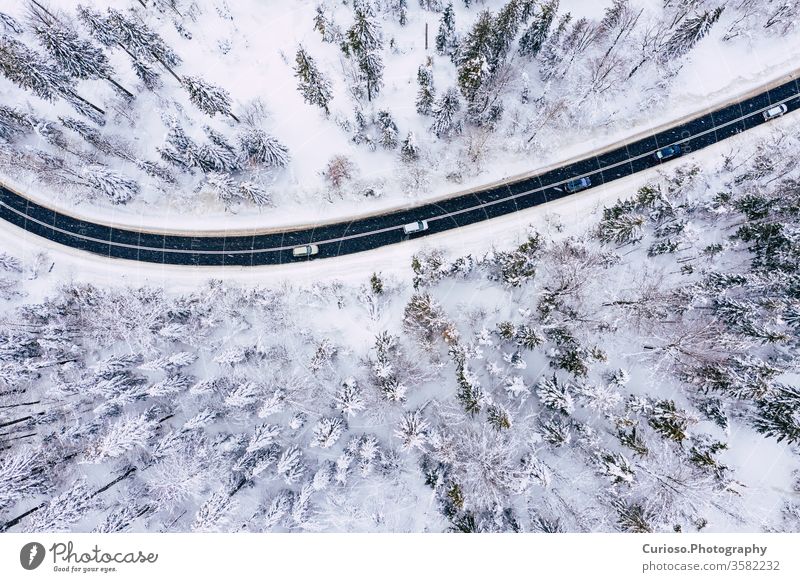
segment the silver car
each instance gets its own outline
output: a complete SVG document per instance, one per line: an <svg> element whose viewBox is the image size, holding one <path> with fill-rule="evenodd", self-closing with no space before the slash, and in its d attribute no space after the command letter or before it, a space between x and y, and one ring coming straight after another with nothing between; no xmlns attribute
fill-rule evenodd
<svg viewBox="0 0 800 582"><path fill-rule="evenodd" d="M412 234L424 231L429 228L428 222L426 220L422 220L407 224L403 226L403 230L406 235Z"/></svg>
<svg viewBox="0 0 800 582"><path fill-rule="evenodd" d="M301 246L293 249L292 253L295 258L307 257L312 256L318 254L319 250L319 246L312 244Z"/></svg>
<svg viewBox="0 0 800 582"><path fill-rule="evenodd" d="M785 114L789 110L785 104L781 104L770 108L763 112L763 116L765 121L769 121Z"/></svg>

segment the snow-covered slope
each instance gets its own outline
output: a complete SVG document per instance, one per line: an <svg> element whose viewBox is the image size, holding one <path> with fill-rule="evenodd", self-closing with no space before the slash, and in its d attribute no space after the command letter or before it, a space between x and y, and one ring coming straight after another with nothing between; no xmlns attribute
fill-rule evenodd
<svg viewBox="0 0 800 582"><path fill-rule="evenodd" d="M454 32L463 56L453 59L437 50L437 36L447 3L386 0L375 2L263 2L256 0L66 1L55 3L38 2L38 18L25 1L2 7L15 23L4 25L5 36L47 57L37 26L72 30L106 54L113 80L136 98L127 102L106 78L76 79L75 93L106 111L102 128L78 114L62 95L48 103L0 76L2 102L28 117L26 132L0 151L1 177L36 197L83 214L134 223L268 226L313 222L420 201L541 167L718 103L794 69L800 47L791 7L778 12L775 3L702 1L664 5L655 1L605 2L453 1ZM126 38L105 41L77 13L79 5L106 19L109 6L135 28L156 33L181 62L167 70L151 53ZM504 37L507 49L488 48L480 95L490 105L470 104L464 81L466 55L477 45L475 24L487 9L494 19L492 29L500 43L501 17L515 15ZM437 115L418 111L418 70L430 62L434 107L450 87L461 102L454 118L463 131L437 137L431 129ZM348 32L361 12L381 42L372 52L382 61L381 89L368 97L358 64ZM290 152L287 166L276 166L273 158L250 157L246 163L224 162L232 153L212 140L206 127L235 149L246 128L256 127ZM327 114L299 92L295 55L301 45L332 88ZM197 107L177 78L197 77L228 92L231 116L220 113L210 116ZM188 170L160 158L175 126L200 149L201 166ZM554 13L539 54L519 53L529 30L543 21L549 5ZM124 189L107 172L129 177L132 200L113 206L107 195ZM161 78L151 91L134 72L133 62L144 63ZM142 162L156 163L175 178L174 184L147 174ZM409 132L414 132L417 159L404 159L401 147ZM89 124L82 138L58 119L70 117ZM702 38L683 38L702 17L710 20ZM267 205L253 204L253 191ZM711 22L717 8L725 5L716 22Z"/></svg>

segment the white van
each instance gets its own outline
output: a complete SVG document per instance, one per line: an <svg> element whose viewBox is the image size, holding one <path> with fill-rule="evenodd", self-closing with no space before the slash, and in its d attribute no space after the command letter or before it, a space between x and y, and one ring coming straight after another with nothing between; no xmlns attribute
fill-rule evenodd
<svg viewBox="0 0 800 582"><path fill-rule="evenodd" d="M404 225L403 230L406 235L412 234L424 231L429 228L428 222L426 220L422 220Z"/></svg>
<svg viewBox="0 0 800 582"><path fill-rule="evenodd" d="M789 110L785 104L780 104L769 109L763 112L763 116L765 121L769 121L773 119L782 116Z"/></svg>
<svg viewBox="0 0 800 582"><path fill-rule="evenodd" d="M294 258L307 257L312 256L318 254L319 250L319 246L312 244L294 248L292 252Z"/></svg>

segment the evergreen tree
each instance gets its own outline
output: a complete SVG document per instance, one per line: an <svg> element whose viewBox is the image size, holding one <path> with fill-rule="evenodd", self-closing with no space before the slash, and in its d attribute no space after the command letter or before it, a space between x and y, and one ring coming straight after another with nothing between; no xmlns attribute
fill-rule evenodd
<svg viewBox="0 0 800 582"><path fill-rule="evenodd" d="M542 377L537 385L536 393L541 401L544 405L566 415L570 415L574 410L574 400L568 389L567 385L558 381L555 374L551 377Z"/></svg>
<svg viewBox="0 0 800 582"><path fill-rule="evenodd" d="M85 185L106 197L114 204L125 204L131 200L139 194L140 188L138 182L114 172L106 167L99 165L88 165L83 168L80 175Z"/></svg>
<svg viewBox="0 0 800 582"><path fill-rule="evenodd" d="M340 438L346 426L342 418L322 417L316 424L313 429L312 438L310 445L311 447L328 448L332 447Z"/></svg>
<svg viewBox="0 0 800 582"><path fill-rule="evenodd" d="M140 20L128 16L112 8L107 9L106 25L108 30L113 32L115 41L120 44L135 55L146 56L160 63L177 78L171 68L181 64L181 60L178 56L157 33L153 31Z"/></svg>
<svg viewBox="0 0 800 582"><path fill-rule="evenodd" d="M162 147L157 148L162 158L167 162L186 170L199 166L197 155L198 146L192 139L188 137L176 119L169 119L169 131L166 136L166 142Z"/></svg>
<svg viewBox="0 0 800 582"><path fill-rule="evenodd" d="M129 17L119 11L109 7L105 15L86 7L78 5L78 17L98 42L107 47L118 46L128 54L132 61L157 62L179 82L183 81L172 68L181 64L181 59L165 42L161 37L139 20Z"/></svg>
<svg viewBox="0 0 800 582"><path fill-rule="evenodd" d="M201 532L213 532L224 531L230 519L230 515L236 507L236 503L232 498L229 492L223 488L213 493L199 509L191 526L192 531Z"/></svg>
<svg viewBox="0 0 800 582"><path fill-rule="evenodd" d="M408 0L392 0L391 8L397 19L400 26L404 26L407 24L408 6Z"/></svg>
<svg viewBox="0 0 800 582"><path fill-rule="evenodd" d="M138 57L134 57L131 61L131 65L134 71L137 76L148 90L153 91L162 85L160 76L151 63Z"/></svg>
<svg viewBox="0 0 800 582"><path fill-rule="evenodd" d="M505 58L517 34L521 24L522 6L521 0L509 0L505 6L499 11L494 19L494 39L492 45L492 60L495 61L492 65L493 69L496 69L501 60Z"/></svg>
<svg viewBox="0 0 800 582"><path fill-rule="evenodd" d="M68 75L80 79L89 79L106 78L111 74L111 68L103 51L88 41L79 37L75 32L55 21L46 24L37 23L33 28L35 34L42 45L59 65L62 71Z"/></svg>
<svg viewBox="0 0 800 582"><path fill-rule="evenodd" d="M386 149L393 149L397 147L398 143L398 129L388 110L380 110L377 115L377 124L380 132L379 143Z"/></svg>
<svg viewBox="0 0 800 582"><path fill-rule="evenodd" d="M425 419L420 408L415 410L406 412L403 416L394 434L401 442L402 449L408 451L417 449L423 452L428 441L430 425Z"/></svg>
<svg viewBox="0 0 800 582"><path fill-rule="evenodd" d="M436 50L441 55L453 58L455 56L458 46L458 42L455 27L455 17L452 2L449 2L442 15L436 39Z"/></svg>
<svg viewBox="0 0 800 582"><path fill-rule="evenodd" d="M199 167L205 172L213 171L220 172L231 172L240 169L241 165L240 157L234 148L222 135L206 125L204 129L209 141L201 145L197 152L197 159Z"/></svg>
<svg viewBox="0 0 800 582"><path fill-rule="evenodd" d="M689 52L700 40L706 36L712 27L719 19L724 9L724 5L712 10L707 10L700 14L690 18L686 18L679 26L675 32L666 42L662 55L664 60L680 58Z"/></svg>
<svg viewBox="0 0 800 582"><path fill-rule="evenodd" d="M383 85L383 70L384 66L379 53L375 52L367 52L360 55L358 59L358 63L363 75L363 79L367 89L367 93L368 101L371 101L373 97L378 95Z"/></svg>
<svg viewBox="0 0 800 582"><path fill-rule="evenodd" d="M261 186L251 181L239 182L238 188L240 196L258 206L269 206L273 205L271 195Z"/></svg>
<svg viewBox="0 0 800 582"><path fill-rule="evenodd" d="M365 409L366 405L360 387L354 378L350 377L343 381L336 395L336 400L337 406L341 413L347 417L354 416Z"/></svg>
<svg viewBox="0 0 800 582"><path fill-rule="evenodd" d="M419 151L414 132L409 132L406 137L401 146L400 155L401 153L401 159L405 162L411 162L417 160L419 157Z"/></svg>
<svg viewBox="0 0 800 582"><path fill-rule="evenodd" d="M548 35L558 9L559 4L559 0L550 0L541 6L539 12L522 35L519 41L519 53L524 56L535 58L539 53Z"/></svg>
<svg viewBox="0 0 800 582"><path fill-rule="evenodd" d="M3 12L0 12L0 26L2 26L4 30L9 31L16 34L21 34L23 30L22 26L14 18Z"/></svg>
<svg viewBox="0 0 800 582"><path fill-rule="evenodd" d="M48 490L48 474L46 457L41 451L33 449L23 449L12 453L6 453L0 461L0 511L23 499L30 499Z"/></svg>
<svg viewBox="0 0 800 582"><path fill-rule="evenodd" d="M63 493L53 498L39 511L34 514L29 525L25 530L29 531L53 533L70 531L72 525L79 521L91 510L98 506L98 500L93 495L91 490L88 486L85 477L75 482L72 486Z"/></svg>
<svg viewBox="0 0 800 582"><path fill-rule="evenodd" d="M189 95L190 101L202 111L212 117L217 113L229 116L237 122L240 120L231 112L231 102L229 93L225 89L210 84L206 82L199 77L193 76L186 76L182 78L182 83Z"/></svg>
<svg viewBox="0 0 800 582"><path fill-rule="evenodd" d="M495 43L494 19L490 12L487 10L480 13L474 25L460 45L458 55L458 84L462 94L470 104L476 100L479 91L487 82L492 71L493 48Z"/></svg>
<svg viewBox="0 0 800 582"><path fill-rule="evenodd" d="M329 104L333 97L331 86L329 81L318 69L315 62L308 54L301 45L296 54L295 76L298 78L298 88L306 102L319 107L324 110L325 114L329 115Z"/></svg>
<svg viewBox="0 0 800 582"><path fill-rule="evenodd" d="M237 184L229 174L217 172L208 172L205 177L205 185L214 195L217 199L227 206L238 199L240 194Z"/></svg>
<svg viewBox="0 0 800 582"><path fill-rule="evenodd" d="M416 102L416 110L419 115L431 115L435 98L433 79L433 74L432 69L428 66L424 65L419 67L417 76L417 80L419 85Z"/></svg>
<svg viewBox="0 0 800 582"><path fill-rule="evenodd" d="M2 105L0 105L0 140L10 143L19 136L30 133L37 122L29 116L16 109Z"/></svg>
<svg viewBox="0 0 800 582"><path fill-rule="evenodd" d="M601 466L602 473L611 478L613 484L632 483L635 477L635 472L631 466L629 461L625 456L620 453L605 450L598 453L598 461Z"/></svg>
<svg viewBox="0 0 800 582"><path fill-rule="evenodd" d="M341 31L336 25L328 16L323 6L319 5L316 8L313 28L321 34L323 42L331 43L341 41Z"/></svg>
<svg viewBox="0 0 800 582"><path fill-rule="evenodd" d="M114 29L108 18L104 16L99 12L84 6L80 5L77 8L78 18L89 31L94 38L104 46L111 47L120 44L121 37L118 32Z"/></svg>
<svg viewBox="0 0 800 582"><path fill-rule="evenodd" d="M436 136L446 138L461 132L461 121L456 118L457 114L461 107L457 91L453 88L449 88L436 103L433 112L434 120L431 129Z"/></svg>
<svg viewBox="0 0 800 582"><path fill-rule="evenodd" d="M0 39L0 72L12 82L24 89L29 90L37 96L48 101L53 101L56 96L72 90L70 81L58 68L50 64L39 54L29 49L19 41L3 35Z"/></svg>
<svg viewBox="0 0 800 582"><path fill-rule="evenodd" d="M369 101L378 94L382 86L383 64L380 54L383 44L381 32L375 21L372 6L368 0L354 5L355 21L351 28L347 31L347 50L354 55L367 90L367 96Z"/></svg>
<svg viewBox="0 0 800 582"><path fill-rule="evenodd" d="M768 436L776 438L778 442L786 441L791 444L800 443L800 391L797 387L778 384L771 393L758 402L758 410L753 422L757 431Z"/></svg>
<svg viewBox="0 0 800 582"><path fill-rule="evenodd" d="M269 135L261 129L251 128L246 130L239 135L239 148L244 158L251 163L277 168L285 167L288 163L290 158L288 149L283 145L274 137Z"/></svg>

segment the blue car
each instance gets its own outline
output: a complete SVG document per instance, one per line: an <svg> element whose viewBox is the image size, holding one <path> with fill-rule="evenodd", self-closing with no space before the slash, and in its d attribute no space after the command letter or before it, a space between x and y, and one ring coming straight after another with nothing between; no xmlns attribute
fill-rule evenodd
<svg viewBox="0 0 800 582"><path fill-rule="evenodd" d="M660 161L664 161L677 156L681 154L681 147L679 144L675 144L660 149L655 152L656 159Z"/></svg>
<svg viewBox="0 0 800 582"><path fill-rule="evenodd" d="M591 185L591 181L588 177L578 178L580 179L571 180L565 184L565 188L569 193L573 193L589 188Z"/></svg>

